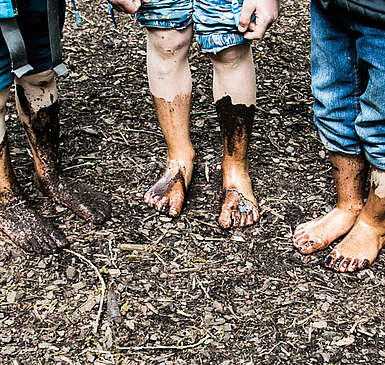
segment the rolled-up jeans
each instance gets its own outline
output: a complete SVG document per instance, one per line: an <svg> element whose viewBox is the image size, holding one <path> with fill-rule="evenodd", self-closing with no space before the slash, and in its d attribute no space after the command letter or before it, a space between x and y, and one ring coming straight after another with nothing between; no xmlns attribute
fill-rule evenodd
<svg viewBox="0 0 385 365"><path fill-rule="evenodd" d="M314 104L314 120L319 132L320 137L326 148L330 151L342 154L355 155L363 153L370 164L385 171L385 28L359 17L350 14L339 8L325 10L318 0L311 0L311 49L312 91L315 99Z"/></svg>

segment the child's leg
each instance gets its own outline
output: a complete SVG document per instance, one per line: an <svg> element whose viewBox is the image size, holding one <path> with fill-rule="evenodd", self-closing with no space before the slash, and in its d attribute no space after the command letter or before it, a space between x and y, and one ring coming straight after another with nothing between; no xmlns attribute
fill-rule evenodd
<svg viewBox="0 0 385 365"><path fill-rule="evenodd" d="M307 254L326 247L339 237L347 233L353 225L363 205L363 188L367 173L366 163L361 153L361 144L355 128L355 121L359 113L358 96L362 88L356 62L356 55L354 35L345 28L344 22L337 21L324 10L318 0L311 0L311 41L312 90L315 98L314 107L314 118L322 141L330 153L330 157L333 167L334 179L337 187L338 201L336 208L323 217L308 222L297 227L293 238L295 247L302 253Z"/></svg>
<svg viewBox="0 0 385 365"><path fill-rule="evenodd" d="M223 50L216 55L210 55L214 70L213 91L221 130L223 145L223 158L222 163L224 199L218 222L224 229L233 226L244 226L253 224L259 219L257 203L253 193L251 182L248 171L249 165L247 154L254 118L255 108L256 80L250 44L240 44Z"/></svg>
<svg viewBox="0 0 385 365"><path fill-rule="evenodd" d="M360 78L363 84L363 90L359 96L360 111L355 122L355 129L363 145L365 156L372 167L371 174L371 185L368 199L355 224L349 233L340 244L339 243L325 260L327 266L341 272L352 271L362 268L373 262L384 242L385 232L385 108L384 88L385 80L385 32L384 28L378 28L367 22L361 22L351 19L351 30L358 35L356 43L357 55L357 61L360 67Z"/></svg>
<svg viewBox="0 0 385 365"><path fill-rule="evenodd" d="M167 144L167 163L164 174L160 179L145 195L144 199L147 204L174 217L180 215L186 191L190 182L193 169L194 152L189 135L192 79L188 63L188 52L192 37L192 25L183 30L164 30L149 28L147 35L147 66L150 89L152 94L159 122Z"/></svg>
<svg viewBox="0 0 385 365"><path fill-rule="evenodd" d="M27 251L39 253L46 253L64 246L68 244L63 234L49 223L43 219L29 206L21 192L12 167L11 162L5 125L5 107L9 92L9 88L0 91L0 228L13 242Z"/></svg>
<svg viewBox="0 0 385 365"><path fill-rule="evenodd" d="M59 203L68 207L85 219L94 223L102 223L110 214L110 206L109 199L103 194L95 191L86 186L64 178L60 174L59 133L59 120L56 83L53 72L48 70L16 80L16 101L18 113L28 136L34 160L35 172L35 182L41 191Z"/></svg>

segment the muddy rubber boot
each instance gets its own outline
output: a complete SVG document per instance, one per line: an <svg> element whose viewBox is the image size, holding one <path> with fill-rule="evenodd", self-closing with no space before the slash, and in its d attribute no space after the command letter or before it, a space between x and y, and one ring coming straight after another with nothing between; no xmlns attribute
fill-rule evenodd
<svg viewBox="0 0 385 365"><path fill-rule="evenodd" d="M73 181L61 175L61 160L59 150L59 107L57 101L53 101L51 105L43 107L36 111L32 108L31 103L26 94L23 86L16 84L17 104L19 114L28 137L34 160L35 174L35 184L42 193L50 197L56 202L68 207L81 217L90 222L96 224L100 224L110 217L111 210L110 197L87 186L76 181Z"/></svg>

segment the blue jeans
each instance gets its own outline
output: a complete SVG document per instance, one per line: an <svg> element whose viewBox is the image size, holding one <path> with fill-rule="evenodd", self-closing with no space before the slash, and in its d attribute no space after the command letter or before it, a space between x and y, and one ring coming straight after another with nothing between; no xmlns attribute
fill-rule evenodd
<svg viewBox="0 0 385 365"><path fill-rule="evenodd" d="M47 20L47 0L31 0L29 1L18 1L19 16L17 18L18 24L26 46L28 61L33 68L32 73L37 73L48 70L52 68L51 54ZM0 91L10 86L13 81L13 76L11 66L11 61L7 47L0 31ZM64 25L65 0L59 1L59 9L61 17L61 24Z"/></svg>
<svg viewBox="0 0 385 365"><path fill-rule="evenodd" d="M311 0L311 47L312 91L315 98L314 107L314 118L322 141L328 150L342 154L359 154L363 152L370 164L385 171L385 29L378 28L361 19L346 13L342 10L334 9L330 12L323 9L318 0Z"/></svg>
<svg viewBox="0 0 385 365"><path fill-rule="evenodd" d="M179 30L184 29L193 23L197 36L197 40L203 51L217 53L226 48L239 44L248 43L237 29L236 20L236 16L233 12L232 5L232 0L153 0L148 3L143 3L136 16L140 26L145 27L151 27L165 29L175 29ZM239 8L243 5L243 0L238 0Z"/></svg>

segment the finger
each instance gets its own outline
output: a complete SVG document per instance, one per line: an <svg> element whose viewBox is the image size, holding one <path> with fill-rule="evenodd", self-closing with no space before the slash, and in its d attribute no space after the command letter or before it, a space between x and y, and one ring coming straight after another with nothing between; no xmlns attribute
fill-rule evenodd
<svg viewBox="0 0 385 365"><path fill-rule="evenodd" d="M246 32L249 26L251 20L252 14L253 16L254 9L253 7L246 4L245 3L242 7L240 16L238 30L243 33L244 32Z"/></svg>
<svg viewBox="0 0 385 365"><path fill-rule="evenodd" d="M110 2L114 9L120 12L123 12L131 14L135 14L140 7L142 1L138 0L132 0L134 1L128 0L121 0L119 1L115 0Z"/></svg>
<svg viewBox="0 0 385 365"><path fill-rule="evenodd" d="M273 21L269 18L257 18L253 25L251 27L251 31L246 31L243 38L251 40L262 39L266 31L272 22Z"/></svg>

